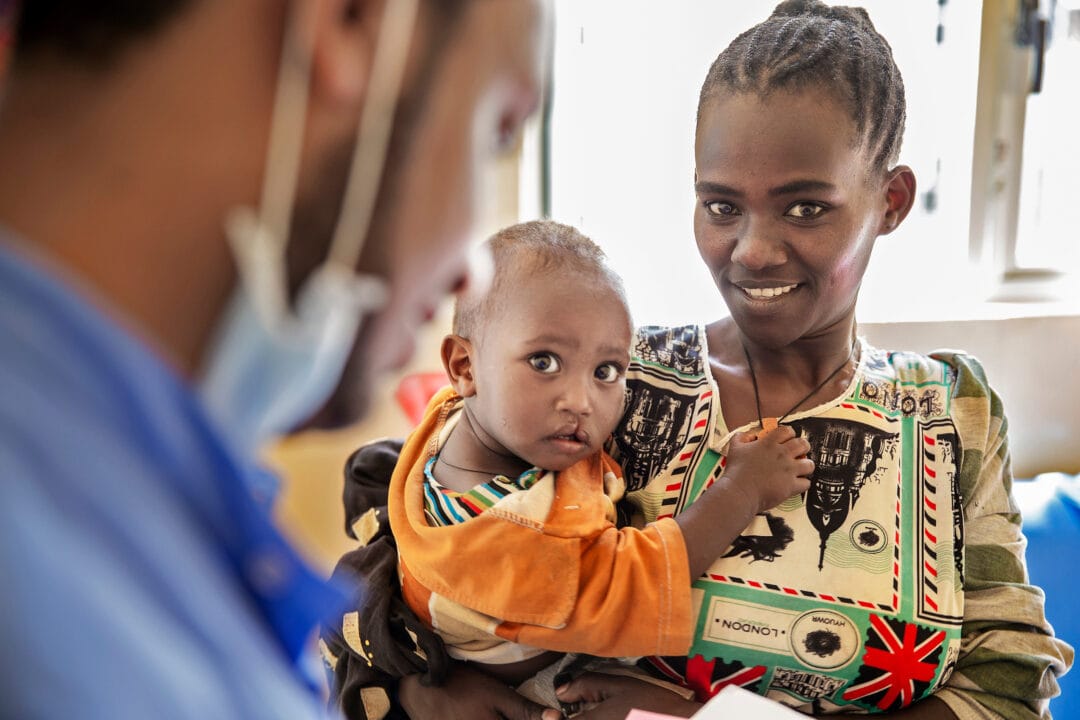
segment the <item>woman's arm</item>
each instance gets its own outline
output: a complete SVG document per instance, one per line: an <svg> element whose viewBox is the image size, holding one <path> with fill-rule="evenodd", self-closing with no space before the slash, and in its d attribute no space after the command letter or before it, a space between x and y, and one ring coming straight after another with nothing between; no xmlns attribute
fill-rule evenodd
<svg viewBox="0 0 1080 720"><path fill-rule="evenodd" d="M988 384L980 363L966 355L943 354L934 356L947 361L957 372L952 401L963 452L959 481L964 523L964 558L963 579L965 600L961 650L952 677L935 693L960 718L985 718L1032 719L1041 717L1050 698L1058 694L1057 677L1065 672L1072 661L1072 648L1055 637L1045 617L1042 591L1028 583L1020 513L1011 493L1012 480L1006 421L1001 400Z"/></svg>

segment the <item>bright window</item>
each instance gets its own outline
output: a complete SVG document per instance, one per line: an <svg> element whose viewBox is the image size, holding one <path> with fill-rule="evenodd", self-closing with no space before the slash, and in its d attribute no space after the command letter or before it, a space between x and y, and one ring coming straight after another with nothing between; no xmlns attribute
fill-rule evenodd
<svg viewBox="0 0 1080 720"><path fill-rule="evenodd" d="M1080 232L1075 214L1077 175L1080 170L1080 98L1077 93L1077 71L1080 67L1080 0L1051 3L1045 25L1045 43L1039 92L1030 94L1027 99L1021 175L1015 263L1018 268L1042 268L1073 272L1080 264Z"/></svg>

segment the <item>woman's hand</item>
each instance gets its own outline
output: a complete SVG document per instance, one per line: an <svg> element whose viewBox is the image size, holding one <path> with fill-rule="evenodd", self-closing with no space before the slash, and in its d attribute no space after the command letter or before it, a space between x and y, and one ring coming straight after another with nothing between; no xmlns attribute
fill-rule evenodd
<svg viewBox="0 0 1080 720"><path fill-rule="evenodd" d="M408 676L399 681L398 700L410 718L417 720L439 719L444 720L559 720L563 717L559 711L542 707L528 700L506 685L480 672L456 663L442 687L426 687L421 685L417 675Z"/></svg>
<svg viewBox="0 0 1080 720"><path fill-rule="evenodd" d="M587 673L556 689L556 694L562 702L570 703L581 702L595 704L593 708L576 716L582 720L624 720L631 709L639 709L682 717L689 717L702 706L698 703L686 700L670 691L656 685L630 677L608 675L597 673Z"/></svg>

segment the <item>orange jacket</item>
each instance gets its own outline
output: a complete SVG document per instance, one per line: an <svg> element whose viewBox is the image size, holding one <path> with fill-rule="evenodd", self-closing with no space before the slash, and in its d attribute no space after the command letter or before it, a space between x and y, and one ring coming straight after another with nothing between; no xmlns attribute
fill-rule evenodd
<svg viewBox="0 0 1080 720"><path fill-rule="evenodd" d="M429 624L435 595L488 616L484 629L505 640L550 650L607 656L684 655L689 648L693 631L688 560L681 530L671 518L658 521L640 529L615 527L605 516L604 470L622 471L606 453L582 461L556 475L554 497L548 517L541 522L494 507L464 523L445 527L429 527L424 514L423 467L438 450L440 431L460 398L449 388L435 395L420 426L410 435L402 451L391 482L388 511L399 554L403 594L410 606Z"/></svg>

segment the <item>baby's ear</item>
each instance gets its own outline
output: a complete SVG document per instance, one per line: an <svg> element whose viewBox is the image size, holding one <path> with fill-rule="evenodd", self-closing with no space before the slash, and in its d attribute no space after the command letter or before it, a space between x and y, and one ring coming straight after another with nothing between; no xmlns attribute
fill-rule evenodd
<svg viewBox="0 0 1080 720"><path fill-rule="evenodd" d="M476 394L473 360L474 347L470 340L457 335L452 334L444 337L441 348L441 354L443 365L451 384L460 397L469 397Z"/></svg>

